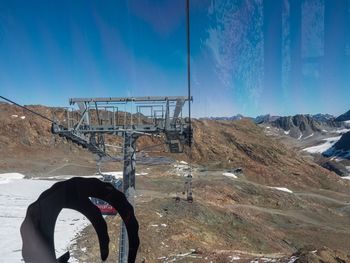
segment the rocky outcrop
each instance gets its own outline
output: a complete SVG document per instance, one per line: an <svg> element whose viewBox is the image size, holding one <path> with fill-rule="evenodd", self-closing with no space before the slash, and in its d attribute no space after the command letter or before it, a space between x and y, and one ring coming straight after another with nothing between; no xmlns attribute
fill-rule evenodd
<svg viewBox="0 0 350 263"><path fill-rule="evenodd" d="M332 115L328 114L324 114L318 113L320 114L316 114L312 115L312 118L316 120L316 121L323 122L334 121L335 117Z"/></svg>
<svg viewBox="0 0 350 263"><path fill-rule="evenodd" d="M320 115L318 119L312 116L307 114L308 115L298 114L300 115L281 117L271 123L271 125L277 128L284 130L286 134L294 138L298 139L302 139L313 135L317 133L320 133L336 129L337 128L342 127L341 123L334 122L334 119L329 119L325 118L322 122Z"/></svg>
<svg viewBox="0 0 350 263"><path fill-rule="evenodd" d="M343 252L345 251L333 250L332 249L325 247L324 247L320 249L310 250L302 249L300 250L294 255L296 259L294 262L299 263L321 263L325 262L330 263L345 263L350 262L350 254Z"/></svg>
<svg viewBox="0 0 350 263"><path fill-rule="evenodd" d="M279 118L281 117L279 116L272 116L269 114L265 115L263 115L257 116L254 120L255 123L260 124L265 123L269 123L274 121L278 119Z"/></svg>
<svg viewBox="0 0 350 263"><path fill-rule="evenodd" d="M331 161L327 161L321 164L321 166L329 170L334 172L340 176L348 176L348 172L345 166L338 162L337 162L330 160Z"/></svg>
<svg viewBox="0 0 350 263"><path fill-rule="evenodd" d="M315 132L321 132L323 128L321 123L315 120L309 115L297 115L293 116L281 117L271 123L275 127L280 128L287 132L291 137L300 139L304 137L308 136Z"/></svg>

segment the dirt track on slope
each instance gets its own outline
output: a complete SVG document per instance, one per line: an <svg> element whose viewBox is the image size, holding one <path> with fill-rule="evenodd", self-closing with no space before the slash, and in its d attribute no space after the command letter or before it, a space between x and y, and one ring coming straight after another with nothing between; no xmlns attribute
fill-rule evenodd
<svg viewBox="0 0 350 263"><path fill-rule="evenodd" d="M182 197L181 192L183 188L183 178L171 173L172 169L164 167L165 171L150 172L150 175L137 178L138 189L136 200L136 211L140 224L141 245L138 257L138 262L169 262L173 260L177 262L230 262L233 256L241 258L235 262L248 262L257 258L278 258L279 262L288 262L291 255L298 250L309 245L318 248L325 246L350 253L347 241L350 240L350 216L339 210L349 207L348 202L338 199L338 195L335 191L333 197L328 197L333 194L328 190L328 196L314 193L318 189L310 189L310 192L303 192L293 189L296 193L287 193L248 181L243 177L239 179L232 179L219 175L219 170L212 177L206 172L204 176L197 171L194 178L194 194L195 202L190 204L183 200L176 202L174 198L177 194ZM98 247L91 237L95 235L93 229L87 228L78 240L75 251L75 256L81 259L92 254L92 262L98 262ZM107 262L115 262L118 249L119 220L115 218L107 218L111 237L111 255ZM87 247L87 252L82 255L78 250Z"/></svg>

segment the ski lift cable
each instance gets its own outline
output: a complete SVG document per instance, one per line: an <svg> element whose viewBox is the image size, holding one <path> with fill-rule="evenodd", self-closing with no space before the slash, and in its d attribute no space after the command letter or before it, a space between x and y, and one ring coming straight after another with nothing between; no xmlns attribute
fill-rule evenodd
<svg viewBox="0 0 350 263"><path fill-rule="evenodd" d="M115 148L121 149L124 147L117 145L105 144L105 146Z"/></svg>
<svg viewBox="0 0 350 263"><path fill-rule="evenodd" d="M189 132L191 135L191 128L192 130L191 123L191 87L190 68L190 16L189 12L190 12L189 0L186 0L186 22L187 48L187 78L188 98L188 105L189 125ZM192 138L190 138L189 149L189 155L190 167L191 169L192 151Z"/></svg>
<svg viewBox="0 0 350 263"><path fill-rule="evenodd" d="M28 111L35 115L36 115L52 123L56 124L58 123L53 120L41 114L30 109L15 102L9 99L2 96L0 96L0 98L6 101L11 103L12 104Z"/></svg>
<svg viewBox="0 0 350 263"><path fill-rule="evenodd" d="M190 11L189 0L186 0L186 25L187 47L187 77L188 99L188 104L189 126L188 130L189 134L189 156L188 154L189 162L189 173L187 176L185 185L187 197L187 201L193 203L192 190L192 137L191 115L191 87L190 56Z"/></svg>
<svg viewBox="0 0 350 263"><path fill-rule="evenodd" d="M0 96L0 98L8 102L25 110L30 112L35 115L40 117L52 123L57 124L58 124L57 122L37 112L30 109L15 102L9 99L2 96ZM106 152L106 156L107 156L113 160L115 161L119 161L120 159L120 157L115 157L107 153Z"/></svg>
<svg viewBox="0 0 350 263"><path fill-rule="evenodd" d="M159 143L161 144L150 145L152 146L146 146L138 150L138 152L142 152L146 150L150 149L164 145L164 143Z"/></svg>
<svg viewBox="0 0 350 263"><path fill-rule="evenodd" d="M187 77L188 95L188 101L189 103L188 107L189 123L189 127L191 127L191 91L190 72L190 25L189 6L189 0L186 0L186 15L187 21L186 25L187 45Z"/></svg>

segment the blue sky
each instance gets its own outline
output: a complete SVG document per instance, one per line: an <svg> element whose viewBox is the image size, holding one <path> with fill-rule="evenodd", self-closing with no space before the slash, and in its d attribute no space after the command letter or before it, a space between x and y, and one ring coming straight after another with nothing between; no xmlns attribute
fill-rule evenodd
<svg viewBox="0 0 350 263"><path fill-rule="evenodd" d="M23 104L40 104L58 106L67 106L69 97L98 97L160 95L187 95L186 73L185 0L162 0L75 1L18 0L0 1L0 94ZM276 11L268 5L264 7L262 0L191 0L191 47L193 110L195 116L226 116L238 114L253 116L268 113L284 115L300 113L323 113L340 114L350 109L349 66L349 21L338 19L332 25L324 26L327 20L325 0L302 0L301 26L299 31L293 31L294 19L290 17L291 9L288 0L281 1L281 28L276 27L275 19ZM344 53L334 52L340 49L338 44L326 44L325 35L328 28L337 28L332 38L345 40ZM293 60L295 47L293 35L301 35L301 57L303 62ZM266 34L277 30L282 30L280 38L267 40ZM300 71L297 84L291 76L293 65L297 65ZM332 9L330 15L337 13L344 7L346 0L336 0L344 3ZM264 42L269 43L270 49L265 49Z"/></svg>

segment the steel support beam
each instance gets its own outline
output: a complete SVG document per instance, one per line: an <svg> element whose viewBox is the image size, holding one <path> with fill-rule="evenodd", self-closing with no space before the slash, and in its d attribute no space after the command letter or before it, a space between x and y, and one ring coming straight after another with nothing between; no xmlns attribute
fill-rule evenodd
<svg viewBox="0 0 350 263"><path fill-rule="evenodd" d="M150 96L148 97L125 97L123 98L119 97L99 98L71 98L69 102L71 103L69 104L82 103L90 103L101 102L105 103L120 102L151 102L170 101L174 101L183 100L187 101L189 97L183 96ZM191 102L193 100L192 96L191 98Z"/></svg>
<svg viewBox="0 0 350 263"><path fill-rule="evenodd" d="M124 158L123 181L123 191L131 205L134 206L135 186L136 157L136 142L138 135L134 133L130 132L124 132ZM119 263L128 263L128 240L127 231L124 223L121 223L121 227L119 245Z"/></svg>

